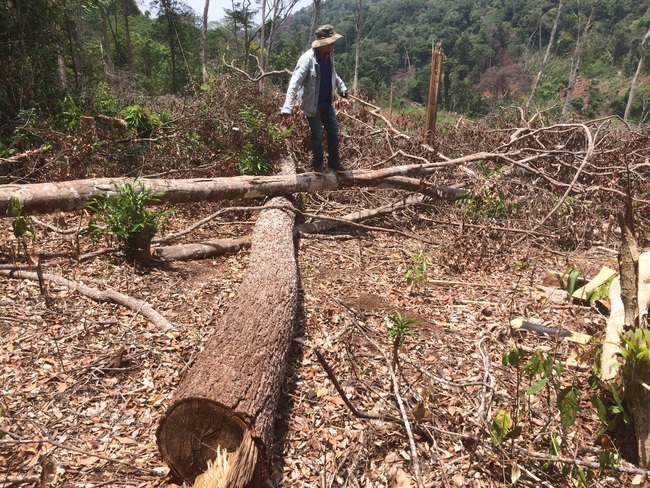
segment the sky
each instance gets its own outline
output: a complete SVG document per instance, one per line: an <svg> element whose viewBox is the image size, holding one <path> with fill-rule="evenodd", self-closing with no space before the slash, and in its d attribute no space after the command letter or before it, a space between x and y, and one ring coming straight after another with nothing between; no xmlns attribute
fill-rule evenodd
<svg viewBox="0 0 650 488"><path fill-rule="evenodd" d="M224 8L232 9L232 0L210 0L208 15L208 21L216 21L221 20L224 16ZM183 0L186 4L190 6L198 16L202 16L205 5L205 0ZM299 0L298 4L294 8L294 12L311 4L311 0ZM136 0L141 10L143 11L147 10L149 4L149 0ZM255 0L251 1L251 7L257 8L257 4ZM241 2L243 0L234 0L237 2Z"/></svg>

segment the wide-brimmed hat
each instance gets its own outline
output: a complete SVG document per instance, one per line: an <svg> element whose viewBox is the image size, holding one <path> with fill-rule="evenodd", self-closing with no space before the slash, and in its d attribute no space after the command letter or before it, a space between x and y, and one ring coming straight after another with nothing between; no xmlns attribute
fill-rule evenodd
<svg viewBox="0 0 650 488"><path fill-rule="evenodd" d="M316 48L324 46L331 44L335 42L344 36L336 33L333 26L329 24L320 26L316 29L315 34L315 39L312 44L312 48Z"/></svg>

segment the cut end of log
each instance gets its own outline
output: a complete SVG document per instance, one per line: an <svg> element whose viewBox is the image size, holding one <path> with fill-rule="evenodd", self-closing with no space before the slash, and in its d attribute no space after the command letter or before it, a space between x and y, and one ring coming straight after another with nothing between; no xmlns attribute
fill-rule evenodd
<svg viewBox="0 0 650 488"><path fill-rule="evenodd" d="M261 480L258 451L248 425L228 408L214 401L203 398L185 398L175 403L169 408L160 422L157 433L157 443L160 454L169 465L173 474L180 480L191 483L195 481L200 484L194 486L205 488L231 487L250 488L260 486Z"/></svg>

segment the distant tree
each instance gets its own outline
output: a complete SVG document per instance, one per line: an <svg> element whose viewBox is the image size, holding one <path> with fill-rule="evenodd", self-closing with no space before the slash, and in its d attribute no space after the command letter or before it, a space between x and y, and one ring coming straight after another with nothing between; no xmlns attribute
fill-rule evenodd
<svg viewBox="0 0 650 488"><path fill-rule="evenodd" d="M232 30L235 40L242 39L243 51L241 61L247 66L249 61L250 46L252 37L253 18L258 11L251 9L251 0L243 0L243 2L236 2L231 0L232 9L224 9L226 15L225 18L227 24Z"/></svg>
<svg viewBox="0 0 650 488"><path fill-rule="evenodd" d="M125 41L127 56L127 61L130 68L133 62L133 55L129 23L129 3L132 3L132 0L122 0L122 8L124 23L125 37Z"/></svg>
<svg viewBox="0 0 650 488"><path fill-rule="evenodd" d="M540 68L534 82L528 99L524 109L524 119L527 119L530 108L540 81L543 75L553 45L555 41L555 38L563 6L563 0L559 0L559 2L553 26L549 40L545 54L541 63ZM541 33L540 38L541 40Z"/></svg>
<svg viewBox="0 0 650 488"><path fill-rule="evenodd" d="M169 51L169 73L168 90L177 94L192 76L192 71L189 64L192 59L197 63L200 55L191 56L191 37L199 35L195 27L195 19L194 12L181 0L152 0L151 5L159 10L156 22L160 28L161 40L166 44Z"/></svg>
<svg viewBox="0 0 650 488"><path fill-rule="evenodd" d="M641 53L638 65L635 74L631 83L630 91L625 111L624 117L624 121L628 121L632 108L634 100L635 92L638 82L639 78L644 66L648 43L650 40L650 28L642 40L641 47Z"/></svg>
<svg viewBox="0 0 650 488"><path fill-rule="evenodd" d="M359 66L361 38L361 30L362 24L361 20L362 16L362 0L356 0L356 10L355 25L356 29L355 50L355 55L354 74L352 88L356 93L358 89L358 76Z"/></svg>
<svg viewBox="0 0 650 488"><path fill-rule="evenodd" d="M572 96L577 80L582 60L585 53L589 38L589 34L595 21L596 13L598 9L600 0L593 0L591 13L586 25L581 39L577 44L573 61L573 68L570 76L568 89L567 89L565 101L562 112L562 119L565 119L568 111Z"/></svg>
<svg viewBox="0 0 650 488"><path fill-rule="evenodd" d="M311 21L310 32L308 40L310 44L314 39L315 33L318 23L320 13L321 5L322 0L313 0L313 12Z"/></svg>
<svg viewBox="0 0 650 488"><path fill-rule="evenodd" d="M267 69L269 65L269 59L268 55L272 50L278 29L287 21L298 1L299 0L261 0L262 6L262 21L260 25L261 52L260 55L262 69ZM266 28L268 25L268 33Z"/></svg>
<svg viewBox="0 0 650 488"><path fill-rule="evenodd" d="M206 84L209 82L209 75L207 66L208 62L207 31L208 19L208 15L210 0L205 0L205 4L203 12L201 28L201 44L202 48L201 55L201 60L203 83Z"/></svg>

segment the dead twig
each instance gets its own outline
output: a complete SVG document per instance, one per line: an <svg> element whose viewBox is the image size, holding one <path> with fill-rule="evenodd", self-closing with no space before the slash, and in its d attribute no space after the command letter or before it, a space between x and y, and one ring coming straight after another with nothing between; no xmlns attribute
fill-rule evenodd
<svg viewBox="0 0 650 488"><path fill-rule="evenodd" d="M378 351L383 357L385 361L392 380L393 388L393 393L397 401L402 418L404 427L408 436L411 455L411 461L415 475L418 488L424 488L424 483L421 476L419 460L416 446L407 412L406 411L403 400L399 392L399 384L394 370L389 359L379 345L374 342L363 329L362 330L366 338Z"/></svg>
<svg viewBox="0 0 650 488"><path fill-rule="evenodd" d="M545 453L531 451L519 448L517 452L524 456L545 461L556 462L578 466L582 466L594 469L600 470L604 469L598 461L589 461L561 456L557 456ZM647 476L650 476L650 470L646 470L639 468L620 466L607 467L607 470L629 474L639 474Z"/></svg>
<svg viewBox="0 0 650 488"><path fill-rule="evenodd" d="M328 377L333 384L339 395L354 416L358 418L374 420L395 421L402 423L401 419L391 416L374 415L363 411L359 411L350 401L340 385L333 371L323 356L318 349L314 348L314 352L318 360L325 371Z"/></svg>
<svg viewBox="0 0 650 488"><path fill-rule="evenodd" d="M153 476L160 477L161 473L148 468L143 468L135 465L132 460L124 461L126 460L115 459L95 452L91 452L66 444L61 443L48 438L38 439L22 439L10 432L6 432L8 436L13 438L6 440L0 440L0 445L11 445L34 444L47 444L62 449L83 454L87 456L91 456L114 463L126 465L134 469L135 470L143 472Z"/></svg>

